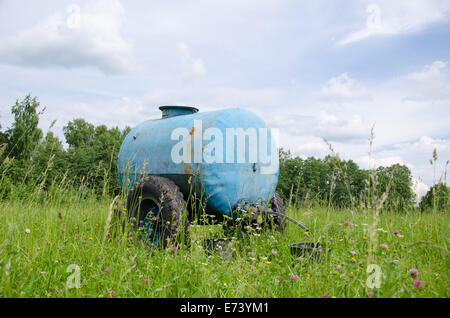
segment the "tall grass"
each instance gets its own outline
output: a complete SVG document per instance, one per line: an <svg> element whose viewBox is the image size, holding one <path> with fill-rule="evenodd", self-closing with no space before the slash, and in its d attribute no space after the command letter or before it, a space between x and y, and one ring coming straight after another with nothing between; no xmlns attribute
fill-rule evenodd
<svg viewBox="0 0 450 318"><path fill-rule="evenodd" d="M413 211L400 214L393 211L375 215L371 213L361 213L353 209L338 210L330 207L312 207L288 205L287 214L311 228L307 234L290 223L284 235L272 231L254 232L235 240L233 256L229 262L216 255L209 256L202 248L202 239L209 237L224 237L223 225L194 224L190 227L191 245L150 252L142 242L130 239L127 231L117 231L116 235L106 236L115 227L109 224L112 198L97 196L81 189L66 189L56 185L46 193L34 189L27 198L17 196L0 203L1 216L0 223L0 297L113 297L215 297L319 297L323 294L338 297L449 297L448 229L449 221L448 213L435 212L423 214ZM332 253L320 262L292 258L288 244L303 241L321 241ZM371 274L366 272L369 264L379 265L382 272L380 288L368 288L367 280ZM70 285L74 272L70 265L78 266L80 275L80 288ZM419 277L413 277L408 273L411 268L419 269ZM420 279L424 285L415 288L414 279ZM383 250L380 244L385 244L389 247ZM300 279L292 280L291 275L295 275ZM399 229L399 236L393 233Z"/></svg>
<svg viewBox="0 0 450 318"><path fill-rule="evenodd" d="M26 177L10 185L1 175L0 189L8 188L8 197L0 202L0 297L323 297L449 297L449 217L447 212L419 213L415 208L402 213L394 211L381 211L389 191L377 193L377 176L373 168L364 197L350 199L354 202L351 208L339 209L331 205L332 183L327 203L307 195L300 203L297 195L292 193L287 205L287 215L306 225L310 229L308 233L289 223L283 235L267 228L263 231L248 231L244 237L237 231L230 233L235 236L232 260L225 260L218 255L205 253L202 239L230 236L225 224L204 217L205 208L203 194L192 191L186 201L190 203L197 218L189 226L190 245L170 246L162 250L150 250L146 244L132 236L129 221L124 228L117 221L117 215L126 216L125 206L126 192L113 199L104 187L101 195L84 180L76 185L64 175L50 182L50 186L44 190L43 184L48 181L47 174L52 164L51 159L40 177L32 184L25 182ZM291 256L289 244L307 241L323 243L324 251L331 250L320 262ZM373 274L379 274L380 285L377 289L370 284ZM369 265L377 265L380 273L368 272ZM1 166L3 172L10 167L11 162L5 160ZM418 268L419 274L413 277L409 271ZM105 188L108 175L105 171Z"/></svg>

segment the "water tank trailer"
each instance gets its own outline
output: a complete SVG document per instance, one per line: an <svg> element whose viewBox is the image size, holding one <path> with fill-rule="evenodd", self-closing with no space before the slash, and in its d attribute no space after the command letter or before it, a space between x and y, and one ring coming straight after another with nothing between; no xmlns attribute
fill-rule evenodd
<svg viewBox="0 0 450 318"><path fill-rule="evenodd" d="M279 161L277 145L271 131L261 118L249 111L237 108L200 113L197 108L186 106L161 106L162 118L143 122L131 130L124 140L119 153L118 163L119 179L124 190L128 192L127 205L128 217L136 219L135 224L152 244L161 244L164 248L170 240L186 239L188 223L194 216L195 204L188 198L201 198L207 214L214 215L219 219L225 216L236 218L236 211L249 211L253 214L264 213L266 221L280 231L284 230L286 222L283 200L275 191L279 174Z"/></svg>

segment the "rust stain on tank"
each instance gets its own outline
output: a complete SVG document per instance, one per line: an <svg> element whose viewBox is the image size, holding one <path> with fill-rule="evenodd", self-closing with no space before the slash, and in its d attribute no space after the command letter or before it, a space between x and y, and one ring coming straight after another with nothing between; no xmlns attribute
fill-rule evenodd
<svg viewBox="0 0 450 318"><path fill-rule="evenodd" d="M183 163L184 171L185 175L186 174L192 175L199 174L200 166L197 165L196 171L194 171L193 162L195 154L194 153L194 143L193 141L195 137L196 139L196 135L201 134L201 129L200 131L196 126L192 127L189 133L190 137L187 142L187 149L190 149L191 153L190 155L191 163ZM206 147L202 146L202 155L205 148Z"/></svg>
<svg viewBox="0 0 450 318"><path fill-rule="evenodd" d="M195 127L192 127L189 134L190 134L190 138L188 138L187 143L187 149L190 149L191 153L190 159L192 160L194 153L194 151L192 141L193 137L195 133ZM185 174L193 174L193 171L192 166L188 163L184 162L183 165Z"/></svg>
<svg viewBox="0 0 450 318"><path fill-rule="evenodd" d="M191 165L188 163L183 163L184 169L184 173L187 174L193 174L193 170Z"/></svg>

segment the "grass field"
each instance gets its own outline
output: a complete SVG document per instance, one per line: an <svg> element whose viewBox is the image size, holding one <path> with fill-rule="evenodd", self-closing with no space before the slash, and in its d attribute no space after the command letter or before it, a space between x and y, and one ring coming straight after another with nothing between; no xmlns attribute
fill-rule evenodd
<svg viewBox="0 0 450 318"><path fill-rule="evenodd" d="M228 262L217 255L207 256L199 243L206 237L221 237L221 227L217 225L190 226L192 242L191 247L169 248L150 255L142 243L130 239L126 234L105 236L111 229L106 226L111 200L83 199L44 201L40 203L36 200L17 200L0 203L0 297L7 297L326 297L450 297L448 245L449 213L381 213L378 218L375 213L321 208L289 208L287 213L311 229L307 234L291 223L283 237L269 230L236 240L232 259ZM289 243L319 241L331 248L331 253L320 262L290 256ZM379 289L366 284L374 277L380 277ZM375 264L373 271L367 272L369 264ZM411 274L410 269L417 269L418 275Z"/></svg>

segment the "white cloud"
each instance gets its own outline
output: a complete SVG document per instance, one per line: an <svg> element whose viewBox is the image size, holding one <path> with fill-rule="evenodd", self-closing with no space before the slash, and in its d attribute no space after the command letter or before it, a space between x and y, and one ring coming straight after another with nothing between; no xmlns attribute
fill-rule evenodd
<svg viewBox="0 0 450 318"><path fill-rule="evenodd" d="M416 198L417 202L420 202L421 198L427 193L430 188L429 186L428 186L419 179L413 178L413 183L412 187L415 194L416 194Z"/></svg>
<svg viewBox="0 0 450 318"><path fill-rule="evenodd" d="M359 83L350 77L348 73L344 73L336 77L331 78L324 86L319 93L320 97L326 100L331 100L339 102L351 100L367 99L370 98L366 89Z"/></svg>
<svg viewBox="0 0 450 318"><path fill-rule="evenodd" d="M363 124L362 118L358 115L354 115L350 118L339 118L336 116L328 114L322 111L318 118L318 123L317 127L316 134L323 137L330 141L347 142L351 142L365 140L369 132L369 127Z"/></svg>
<svg viewBox="0 0 450 318"><path fill-rule="evenodd" d="M203 77L207 75L207 70L202 59L192 57L188 46L183 42L177 46L178 52L180 56L182 64L182 77L184 82L192 81Z"/></svg>
<svg viewBox="0 0 450 318"><path fill-rule="evenodd" d="M28 66L40 68L57 67L73 68L82 67L95 67L106 73L120 73L129 72L132 67L132 47L130 42L124 40L120 32L125 12L119 0L102 0L93 2L89 1L84 6L70 5L65 12L57 12L33 27L24 30L10 36L0 43L0 62L22 66Z"/></svg>
<svg viewBox="0 0 450 318"><path fill-rule="evenodd" d="M450 159L450 144L449 135L450 109L448 65L441 61L435 61L408 74L369 87L350 77L345 73L326 82L322 89L308 99L302 95L302 104L308 106L299 109L299 114L292 107L289 113L281 113L274 115L270 112L262 116L275 127L279 127L282 134L281 144L298 155L305 157L312 155L322 157L329 153L320 137L325 137L332 143L334 148L343 158L355 160L360 166L367 169L373 166L389 166L397 163L405 165L411 169L413 177L428 185L432 185L434 181L433 170L429 163L434 148L437 148L440 158L437 165L437 180L443 175L445 161ZM375 123L375 138L370 163L368 158L370 129Z"/></svg>
<svg viewBox="0 0 450 318"><path fill-rule="evenodd" d="M450 80L448 67L446 63L441 61L435 61L417 71L367 87L355 80L345 81L351 83L357 83L357 85L331 85L330 83L340 82L335 78L328 81L322 91L321 99L318 104L319 108L328 112L337 114L342 118L349 119L356 115L360 116L363 122L369 127L375 124L376 141L377 145L388 145L417 139L425 135L432 136L449 136L448 123L450 119L450 114L446 110L450 109ZM338 92L343 90L344 94L329 94L330 98L324 99L322 93L332 91L327 87L344 87L333 91ZM357 88L361 86L369 98L352 99L351 96L361 96L361 90Z"/></svg>
<svg viewBox="0 0 450 318"><path fill-rule="evenodd" d="M443 21L448 17L450 10L450 3L446 0L417 0L413 1L403 0L397 0L393 1L387 0L380 0L375 3L368 3L365 12L361 11L361 15L365 15L366 19L365 27L349 34L337 44L344 45L363 40L375 36L385 35L384 36L405 34L420 31L437 22Z"/></svg>
<svg viewBox="0 0 450 318"><path fill-rule="evenodd" d="M386 149L382 149L374 152L369 161L369 156L365 155L359 157L356 161L360 166L367 169L382 166L389 166L396 163L408 166L411 170L415 179L423 181L430 185L440 181L444 181L445 175L446 163L450 158L450 139L437 139L426 136L422 136L418 141L406 142L392 145ZM435 167L431 166L430 161L435 148L438 154L438 159Z"/></svg>
<svg viewBox="0 0 450 318"><path fill-rule="evenodd" d="M328 151L328 148L326 144L325 144L323 140L317 141L311 141L304 143L302 143L298 145L292 149L295 153L298 153L304 156L307 154L310 156L313 153L322 155Z"/></svg>
<svg viewBox="0 0 450 318"><path fill-rule="evenodd" d="M369 129L363 122L360 116L355 115L348 119L323 111L320 112L320 113L314 116L305 116L293 114L278 114L272 117L271 115L262 115L266 119L269 126L278 128L285 134L292 137L305 136L314 136L321 139L324 138L332 142L345 142L349 143L360 142L366 139L369 133Z"/></svg>
<svg viewBox="0 0 450 318"><path fill-rule="evenodd" d="M447 62L441 61L436 61L430 65L426 65L421 71L413 72L405 76L398 79L398 81L408 82L412 89L405 99L412 101L426 101L441 102L450 101L450 82L447 70Z"/></svg>
<svg viewBox="0 0 450 318"><path fill-rule="evenodd" d="M431 65L429 65L425 66L423 70L418 72L414 72L406 76L405 79L409 79L421 82L427 82L431 81L442 80L443 79L443 75L442 70L444 70L447 64L446 62L440 61L436 61Z"/></svg>
<svg viewBox="0 0 450 318"><path fill-rule="evenodd" d="M399 155L390 156L386 157L370 157L367 155L359 158L357 161L359 165L366 168L367 169L372 169L380 167L388 167L392 165L397 164L404 165L404 162L401 156Z"/></svg>

